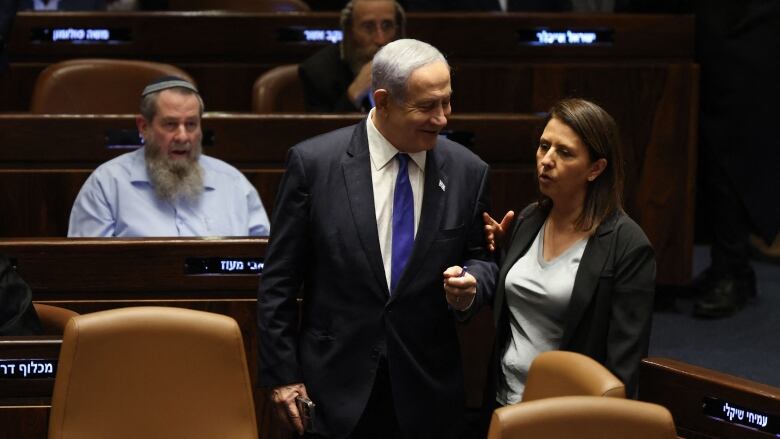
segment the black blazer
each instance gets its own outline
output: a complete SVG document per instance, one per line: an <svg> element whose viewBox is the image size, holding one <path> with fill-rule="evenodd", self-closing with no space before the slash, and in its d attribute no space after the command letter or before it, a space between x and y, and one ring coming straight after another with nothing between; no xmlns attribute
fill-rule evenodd
<svg viewBox="0 0 780 439"><path fill-rule="evenodd" d="M363 110L370 110L370 103L364 104L364 108L356 108L347 95L347 89L354 79L355 75L350 68L340 57L340 45L333 44L320 50L300 64L298 71L300 81L303 87L306 110L310 112L357 112Z"/></svg>
<svg viewBox="0 0 780 439"><path fill-rule="evenodd" d="M560 349L577 352L590 356L605 366L625 384L628 396L636 396L639 361L647 355L653 307L656 268L654 252L648 240L639 226L623 212L617 212L602 223L588 240L577 272L570 302L567 311ZM547 217L547 211L535 204L528 207L520 214L511 234L507 251L503 254L494 303L494 318L497 323L497 345L495 361L499 361L509 340L509 315L505 300L505 286L507 273L519 258L525 254ZM500 366L496 364L498 379L502 379Z"/></svg>
<svg viewBox="0 0 780 439"><path fill-rule="evenodd" d="M271 387L302 381L317 406L315 424L320 433L344 438L354 428L369 398L379 358L386 357L399 425L407 437L438 437L458 426L464 406L464 387L455 316L445 301L442 272L449 266L465 264L478 280L475 310L494 289L497 267L486 252L481 215L488 206L488 166L464 147L441 137L427 154L422 208L413 252L392 297L388 289L377 233L366 126L364 122L310 139L290 149L273 216L270 241L258 297L259 376L262 385ZM296 300L303 286L303 303L300 327Z"/></svg>

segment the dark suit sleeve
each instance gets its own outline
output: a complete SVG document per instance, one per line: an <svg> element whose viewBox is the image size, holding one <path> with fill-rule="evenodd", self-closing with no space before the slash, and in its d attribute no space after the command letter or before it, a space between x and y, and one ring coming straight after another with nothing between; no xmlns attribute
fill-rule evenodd
<svg viewBox="0 0 780 439"><path fill-rule="evenodd" d="M489 199L489 167L485 164L482 170L477 199L468 229L468 235L463 264L467 266L469 271L477 280L477 292L474 302L470 308L462 312L456 312L456 317L460 320L465 320L473 315L486 303L490 303L494 294L498 272L498 267L492 255L488 250L484 232L484 225L482 217L483 212L489 211L490 204Z"/></svg>
<svg viewBox="0 0 780 439"><path fill-rule="evenodd" d="M297 331L298 311L297 300L305 272L308 237L308 219L310 198L302 159L296 149L292 148L288 154L286 170L281 182L273 215L270 242L258 294L258 332L259 378L262 386L271 387L302 381L297 352Z"/></svg>
<svg viewBox="0 0 780 439"><path fill-rule="evenodd" d="M624 382L629 397L636 396L638 377L638 367L641 359L647 355L653 307L653 300L655 287L656 267L654 252L641 230L637 227L624 237L630 242L624 254L615 262L614 287L612 300L611 319L608 331L606 366L611 370ZM620 241L616 246L620 249Z"/></svg>

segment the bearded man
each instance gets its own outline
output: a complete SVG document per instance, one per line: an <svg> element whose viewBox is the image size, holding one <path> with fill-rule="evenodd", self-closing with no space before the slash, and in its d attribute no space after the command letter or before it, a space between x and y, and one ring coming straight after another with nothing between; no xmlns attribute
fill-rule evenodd
<svg viewBox="0 0 780 439"><path fill-rule="evenodd" d="M340 26L343 32L343 42L339 45L331 45L321 50L302 63L299 68L299 77L303 86L306 108L310 112L367 112L373 106L370 100L371 72L371 60L378 50L388 43L402 37L404 33L405 17L402 7L394 0L351 0L341 12Z"/></svg>
<svg viewBox="0 0 780 439"><path fill-rule="evenodd" d="M201 119L204 109L203 102L194 84L177 77L165 77L152 82L143 90L139 116L136 120L138 129L144 140L144 146L137 150L117 157L99 166L86 181L75 200L71 213L68 237L211 236L267 236L269 232L269 220L256 190L241 172L225 162L202 154L202 140Z"/></svg>

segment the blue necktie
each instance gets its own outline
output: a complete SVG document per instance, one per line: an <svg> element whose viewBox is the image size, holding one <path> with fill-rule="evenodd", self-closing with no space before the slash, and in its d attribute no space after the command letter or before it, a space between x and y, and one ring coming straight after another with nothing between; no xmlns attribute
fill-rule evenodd
<svg viewBox="0 0 780 439"><path fill-rule="evenodd" d="M413 196L408 173L409 156L405 154L397 154L398 164L398 172L395 187L393 203L392 236L391 279L391 294L393 293L409 258L414 244L414 207Z"/></svg>

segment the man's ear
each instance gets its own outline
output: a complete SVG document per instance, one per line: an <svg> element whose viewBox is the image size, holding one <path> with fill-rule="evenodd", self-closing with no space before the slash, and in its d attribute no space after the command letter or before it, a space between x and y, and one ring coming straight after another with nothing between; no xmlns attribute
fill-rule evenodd
<svg viewBox="0 0 780 439"><path fill-rule="evenodd" d="M390 97L388 91L385 89L379 89L374 91L374 99L376 111L383 114L387 112Z"/></svg>
<svg viewBox="0 0 780 439"><path fill-rule="evenodd" d="M592 163L588 175L588 181L594 181L606 168L607 164L607 160L605 158L601 158Z"/></svg>
<svg viewBox="0 0 780 439"><path fill-rule="evenodd" d="M136 124L139 135L144 136L148 128L148 123L144 117L140 115L139 114L136 118Z"/></svg>

